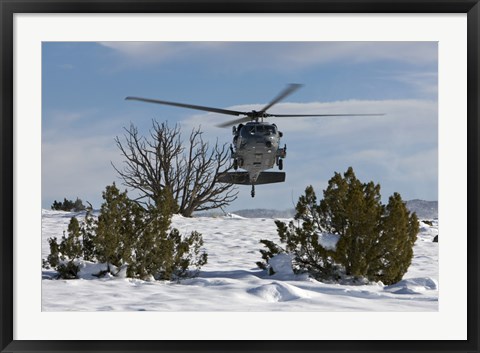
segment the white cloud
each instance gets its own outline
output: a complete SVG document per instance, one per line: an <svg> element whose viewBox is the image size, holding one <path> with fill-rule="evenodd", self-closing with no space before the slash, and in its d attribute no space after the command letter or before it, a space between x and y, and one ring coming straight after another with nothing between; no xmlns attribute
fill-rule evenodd
<svg viewBox="0 0 480 353"><path fill-rule="evenodd" d="M436 96L438 92L438 72L399 72L392 74L385 74L382 79L393 80L408 85L415 89L418 93L430 96ZM382 78L382 76L377 78Z"/></svg>
<svg viewBox="0 0 480 353"><path fill-rule="evenodd" d="M62 139L42 143L42 199L52 203L54 199L62 201L64 197L71 198L79 197L83 200L92 202L98 208L102 192L106 186L117 180L115 171L111 165L111 161L119 165L121 164L120 154L114 145L110 136L92 136L72 139Z"/></svg>
<svg viewBox="0 0 480 353"><path fill-rule="evenodd" d="M65 63L65 64L60 65L60 68L66 70L72 70L76 67L72 64Z"/></svg>
<svg viewBox="0 0 480 353"><path fill-rule="evenodd" d="M210 64L220 67L233 67L237 70L248 70L254 68L264 68L288 70L295 69L317 65L344 61L361 63L385 60L418 65L433 64L437 62L437 44L432 42L291 42L101 42L100 44L113 50L134 65L150 63L154 64L163 62L167 60L176 60L194 55L198 57L208 56ZM242 65L237 65L240 60Z"/></svg>
<svg viewBox="0 0 480 353"><path fill-rule="evenodd" d="M99 44L110 49L119 54L131 64L136 65L155 64L170 60L174 60L178 58L186 57L190 56L194 52L201 55L203 51L210 54L224 47L224 43L218 42L100 42Z"/></svg>
<svg viewBox="0 0 480 353"><path fill-rule="evenodd" d="M132 59L144 63L152 63L166 60L182 53L187 49L183 46L168 42L101 42L100 44L113 50L128 59Z"/></svg>
<svg viewBox="0 0 480 353"><path fill-rule="evenodd" d="M116 173L109 162L121 163L120 154L114 142L115 135L121 133L121 126L126 121L116 116L106 119L103 113L94 109L87 109L82 111L56 110L44 113L42 131L42 198L44 207L49 207L54 200L79 197L83 200L92 202L97 208L100 204L101 193L106 186L117 180Z"/></svg>
<svg viewBox="0 0 480 353"><path fill-rule="evenodd" d="M69 132L73 132L76 130L72 128L76 123L80 123L84 120L89 118L94 112L86 110L84 111L75 111L59 110L58 109L44 113L43 119L42 134L42 139L46 140L68 138Z"/></svg>

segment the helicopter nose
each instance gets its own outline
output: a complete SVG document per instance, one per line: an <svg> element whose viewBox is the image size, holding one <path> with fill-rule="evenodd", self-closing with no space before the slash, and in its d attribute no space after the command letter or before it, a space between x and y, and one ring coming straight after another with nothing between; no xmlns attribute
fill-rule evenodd
<svg viewBox="0 0 480 353"><path fill-rule="evenodd" d="M269 140L268 139L265 143L268 148L271 148L272 146L272 142Z"/></svg>

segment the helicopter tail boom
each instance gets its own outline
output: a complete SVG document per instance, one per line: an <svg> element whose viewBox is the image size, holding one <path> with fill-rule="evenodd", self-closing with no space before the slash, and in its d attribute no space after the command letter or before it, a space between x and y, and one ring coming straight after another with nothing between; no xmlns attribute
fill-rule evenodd
<svg viewBox="0 0 480 353"><path fill-rule="evenodd" d="M224 183L236 184L245 185L256 185L273 183L284 182L285 180L285 172L261 172L256 180L252 183L248 172L231 172L229 173L223 173L218 175L218 181Z"/></svg>

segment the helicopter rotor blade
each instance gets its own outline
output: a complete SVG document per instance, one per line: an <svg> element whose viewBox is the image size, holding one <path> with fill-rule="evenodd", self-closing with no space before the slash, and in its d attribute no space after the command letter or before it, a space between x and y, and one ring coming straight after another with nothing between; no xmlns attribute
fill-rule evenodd
<svg viewBox="0 0 480 353"><path fill-rule="evenodd" d="M249 117L244 117L239 119L231 120L229 121L224 123L218 124L215 126L223 128L232 126L237 124L251 121L251 118Z"/></svg>
<svg viewBox="0 0 480 353"><path fill-rule="evenodd" d="M268 114L265 116L270 117L340 117L359 116L383 116L386 114Z"/></svg>
<svg viewBox="0 0 480 353"><path fill-rule="evenodd" d="M284 118L284 117L288 118L293 117L339 117L362 116L383 116L386 114L265 114L264 118L273 117L280 117ZM251 117L247 116L247 117L240 118L235 120L231 120L227 122L215 125L218 127L223 127L221 128L227 127L241 123L252 121Z"/></svg>
<svg viewBox="0 0 480 353"><path fill-rule="evenodd" d="M189 104L174 102L145 98L128 96L124 99L129 100L133 100L145 102L152 103L167 105L186 108L217 113L222 114L239 116L242 115L246 115L249 113L237 111L218 108Z"/></svg>
<svg viewBox="0 0 480 353"><path fill-rule="evenodd" d="M260 112L264 112L266 111L274 105L298 89L302 86L304 86L301 84L290 84L281 92L268 104L262 109L261 108Z"/></svg>

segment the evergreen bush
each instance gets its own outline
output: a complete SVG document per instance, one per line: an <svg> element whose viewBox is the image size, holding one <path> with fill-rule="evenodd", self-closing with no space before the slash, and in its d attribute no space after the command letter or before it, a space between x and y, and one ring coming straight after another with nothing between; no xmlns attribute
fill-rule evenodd
<svg viewBox="0 0 480 353"><path fill-rule="evenodd" d="M57 238L53 237L48 239L50 251L50 254L47 256L46 265L55 268L59 265L59 246L57 242Z"/></svg>
<svg viewBox="0 0 480 353"><path fill-rule="evenodd" d="M76 279L78 275L79 270L80 270L79 266L72 261L68 261L68 262L61 263L56 269L58 273L58 277L64 279Z"/></svg>
<svg viewBox="0 0 480 353"><path fill-rule="evenodd" d="M82 201L82 200L77 197L75 201L69 200L68 201L65 197L63 202L57 202L55 199L51 207L52 210L58 210L72 212L79 212L85 210L86 208Z"/></svg>
<svg viewBox="0 0 480 353"><path fill-rule="evenodd" d="M120 192L114 182L112 186L107 186L102 195L103 199L98 219L93 218L91 206L87 209L84 221L80 224L75 216L71 220L67 229L68 236L63 236L59 245L56 238L49 239L50 249L50 254L44 264L54 267L62 278L76 278L79 268L75 260L82 259L86 261L94 261L106 264L107 268L96 276L109 274L116 275L118 269L125 269L128 277L144 279L173 280L185 277L195 276L203 265L207 264L207 254L202 250L203 242L202 235L195 231L187 236L182 236L178 230L171 227L171 217L176 204L168 188L163 189L154 204L149 205L145 208L127 197L127 192Z"/></svg>
<svg viewBox="0 0 480 353"><path fill-rule="evenodd" d="M87 208L84 220L80 230L82 235L83 259L87 261L93 261L95 258L95 245L94 241L95 233L95 223L96 225L95 219L92 214L93 210L91 206Z"/></svg>
<svg viewBox="0 0 480 353"><path fill-rule="evenodd" d="M81 257L83 250L82 243L80 239L81 235L81 229L77 218L73 217L70 220L67 231L67 235L63 235L59 244L56 237L50 238L49 241L50 252L44 265L53 267L58 273L58 277L64 279L72 279L76 278L79 271L79 266L74 262Z"/></svg>
<svg viewBox="0 0 480 353"><path fill-rule="evenodd" d="M61 255L61 260L68 259L73 260L81 257L83 251L81 242L80 238L81 236L80 225L76 217L71 217L67 230L67 236L63 235L61 242L59 246L59 251Z"/></svg>
<svg viewBox="0 0 480 353"><path fill-rule="evenodd" d="M137 232L140 228L139 224L142 223L142 211L140 206L127 197L127 192L120 192L114 183L112 186L107 186L102 195L104 201L101 206L100 214L96 223L95 230L96 235L93 239L95 250L95 257L99 262L107 264L107 271L111 273L110 264L119 267L124 264L131 264L134 244L138 236Z"/></svg>
<svg viewBox="0 0 480 353"><path fill-rule="evenodd" d="M264 261L256 264L261 268L269 269L268 260L280 252L285 252L293 255L292 267L295 272L308 272L312 277L326 281L352 280L357 281L381 281L386 285L398 282L408 270L413 256L413 248L419 229L418 219L415 214L408 211L400 195L396 193L390 197L387 205L381 205L380 185L372 183L362 183L357 179L351 166L343 176L337 173L331 178L320 202L318 202L312 186L306 187L305 194L300 197L296 207L295 220L287 224L276 220L277 230L283 247L268 240L261 241L269 250L260 250ZM336 234L339 239L334 249L323 246L320 238L324 234Z"/></svg>

